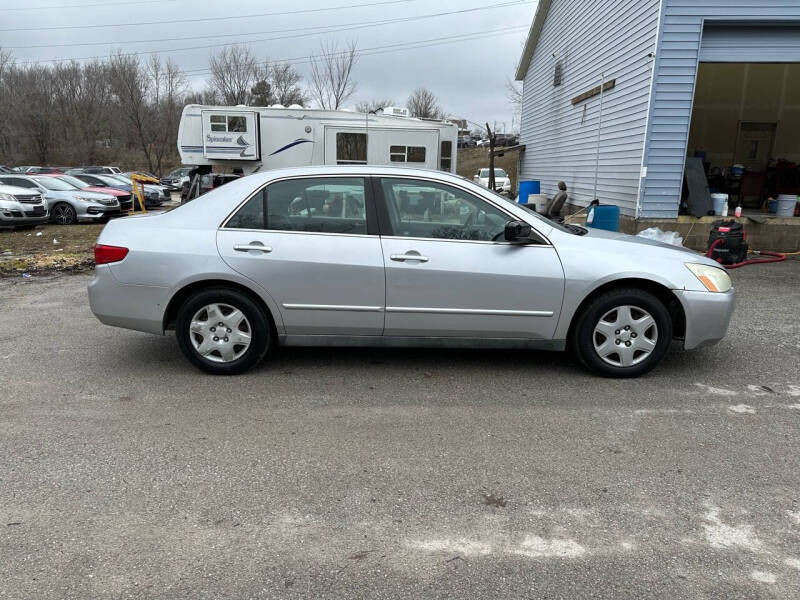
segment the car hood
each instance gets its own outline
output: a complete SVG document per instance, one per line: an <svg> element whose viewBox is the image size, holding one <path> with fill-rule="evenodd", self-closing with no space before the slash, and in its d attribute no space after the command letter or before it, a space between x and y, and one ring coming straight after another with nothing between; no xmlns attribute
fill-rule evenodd
<svg viewBox="0 0 800 600"><path fill-rule="evenodd" d="M125 196L129 195L128 192L114 188L104 187L98 187L88 186L80 189L84 190L82 191L92 192L100 194L104 196L112 196L116 197L121 196Z"/></svg>
<svg viewBox="0 0 800 600"><path fill-rule="evenodd" d="M687 254L698 260L695 262L702 262L716 266L720 266L716 262L706 257L702 254L692 249L680 246L675 246L647 238L628 234L589 227L584 227L587 231L586 237L598 240L607 240L611 243L616 244L620 244L620 251L625 251L636 252L636 246L642 246L657 247L681 255L685 258Z"/></svg>
<svg viewBox="0 0 800 600"><path fill-rule="evenodd" d="M71 197L76 197L87 198L97 200L111 200L115 199L115 196L106 192L102 192L88 191L84 189L78 189L80 190L61 192L53 192L61 195L60 198Z"/></svg>

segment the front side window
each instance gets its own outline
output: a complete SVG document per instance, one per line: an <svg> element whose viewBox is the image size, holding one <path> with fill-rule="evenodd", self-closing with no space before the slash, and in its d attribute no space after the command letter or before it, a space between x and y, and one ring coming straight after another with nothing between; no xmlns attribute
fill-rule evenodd
<svg viewBox="0 0 800 600"><path fill-rule="evenodd" d="M365 195L365 183L363 178L323 178L288 179L267 186L263 197L258 194L249 200L226 224L226 228L236 228L350 234L367 234Z"/></svg>
<svg viewBox="0 0 800 600"><path fill-rule="evenodd" d="M393 179L385 178L380 181L383 193L383 212L388 221L393 236L455 240L498 241L503 238L506 223L511 217L489 203L461 189L436 182L408 179Z"/></svg>
<svg viewBox="0 0 800 600"><path fill-rule="evenodd" d="M341 132L336 134L336 156L337 164L367 164L367 138L366 134Z"/></svg>

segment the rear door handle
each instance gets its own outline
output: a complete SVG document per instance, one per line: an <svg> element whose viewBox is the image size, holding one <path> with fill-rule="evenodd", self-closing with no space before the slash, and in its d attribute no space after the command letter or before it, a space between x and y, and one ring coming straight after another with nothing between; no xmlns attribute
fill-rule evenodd
<svg viewBox="0 0 800 600"><path fill-rule="evenodd" d="M390 260L400 262L409 261L428 262L430 258L417 254L405 253L407 254L394 254L390 255Z"/></svg>
<svg viewBox="0 0 800 600"><path fill-rule="evenodd" d="M233 246L233 250L241 252L256 251L267 253L272 252L272 248L257 242L253 242L249 244L237 244Z"/></svg>

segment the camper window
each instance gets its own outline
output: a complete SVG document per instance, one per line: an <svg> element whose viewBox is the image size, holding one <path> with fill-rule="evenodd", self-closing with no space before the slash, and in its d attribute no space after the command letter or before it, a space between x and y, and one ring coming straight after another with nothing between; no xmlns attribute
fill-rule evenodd
<svg viewBox="0 0 800 600"><path fill-rule="evenodd" d="M390 162L406 162L406 146L390 146Z"/></svg>
<svg viewBox="0 0 800 600"><path fill-rule="evenodd" d="M242 116L210 115L211 132L247 132L247 127L246 118Z"/></svg>
<svg viewBox="0 0 800 600"><path fill-rule="evenodd" d="M336 152L337 164L367 164L367 138L366 134L354 133L337 133L336 138Z"/></svg>
<svg viewBox="0 0 800 600"><path fill-rule="evenodd" d="M226 132L226 117L223 115L213 115L210 117L211 129L212 132Z"/></svg>
<svg viewBox="0 0 800 600"><path fill-rule="evenodd" d="M242 116L228 116L227 121L228 128L228 132L247 132L246 122L246 118Z"/></svg>
<svg viewBox="0 0 800 600"><path fill-rule="evenodd" d="M452 141L442 141L441 144L440 169L444 171L451 171L452 146Z"/></svg>
<svg viewBox="0 0 800 600"><path fill-rule="evenodd" d="M407 162L422 163L426 161L426 147L407 147Z"/></svg>

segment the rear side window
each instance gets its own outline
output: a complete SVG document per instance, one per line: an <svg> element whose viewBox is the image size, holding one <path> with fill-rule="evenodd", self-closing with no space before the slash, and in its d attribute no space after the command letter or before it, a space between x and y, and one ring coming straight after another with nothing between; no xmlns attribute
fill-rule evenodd
<svg viewBox="0 0 800 600"><path fill-rule="evenodd" d="M229 219L225 227L235 229L265 229L265 216L266 212L265 201L265 190L262 189L252 197Z"/></svg>
<svg viewBox="0 0 800 600"><path fill-rule="evenodd" d="M224 227L228 228L349 234L367 234L365 195L365 183L363 178L307 178L276 182L254 196L234 214Z"/></svg>

